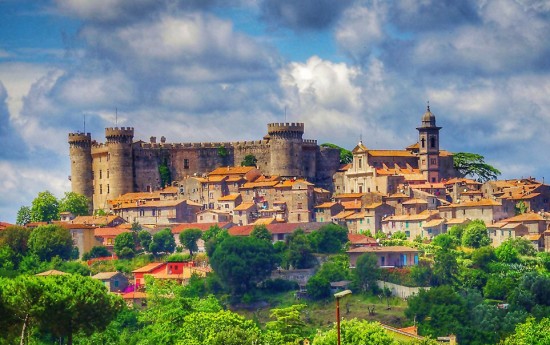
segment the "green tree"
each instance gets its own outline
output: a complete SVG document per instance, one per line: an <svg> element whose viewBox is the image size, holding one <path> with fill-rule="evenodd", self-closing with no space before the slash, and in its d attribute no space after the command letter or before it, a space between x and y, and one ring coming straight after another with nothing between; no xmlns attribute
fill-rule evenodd
<svg viewBox="0 0 550 345"><path fill-rule="evenodd" d="M241 162L241 166L246 166L255 167L257 162L257 160L255 156L251 154L245 156L243 161Z"/></svg>
<svg viewBox="0 0 550 345"><path fill-rule="evenodd" d="M532 317L529 317L525 323L516 325L515 333L511 335L502 342L501 345L543 345L550 344L550 318L546 317L539 321Z"/></svg>
<svg viewBox="0 0 550 345"><path fill-rule="evenodd" d="M287 248L285 253L283 262L286 268L291 266L296 269L305 269L314 267L317 261L313 253L309 239L303 230L297 228L292 234L288 236L286 240L287 244Z"/></svg>
<svg viewBox="0 0 550 345"><path fill-rule="evenodd" d="M348 233L347 229L335 224L330 224L320 227L318 230L314 231L308 235L311 244L314 251L320 253L337 253L341 251L343 247L348 241Z"/></svg>
<svg viewBox="0 0 550 345"><path fill-rule="evenodd" d="M455 249L458 243L457 238L447 233L443 233L445 234L440 234L434 237L432 244L439 247L444 250L453 249Z"/></svg>
<svg viewBox="0 0 550 345"><path fill-rule="evenodd" d="M102 246L95 246L91 248L89 252L83 254L82 260L88 260L94 258L105 257L109 257L112 255L111 254L106 247Z"/></svg>
<svg viewBox="0 0 550 345"><path fill-rule="evenodd" d="M407 240L407 235L402 231L397 231L391 235L391 239Z"/></svg>
<svg viewBox="0 0 550 345"><path fill-rule="evenodd" d="M166 228L153 235L151 243L149 247L149 251L155 256L161 253L170 253L174 252L176 246L175 239L169 228Z"/></svg>
<svg viewBox="0 0 550 345"><path fill-rule="evenodd" d="M63 198L59 202L59 212L69 212L76 216L90 215L90 200L86 196L73 192L66 192Z"/></svg>
<svg viewBox="0 0 550 345"><path fill-rule="evenodd" d="M343 320L341 323L341 343L348 345L361 345L365 344L374 345L398 345L398 342L388 335L384 329L379 323L362 320L353 319L351 320ZM313 340L312 345L333 345L337 343L337 335L336 324L333 328L327 331L318 333Z"/></svg>
<svg viewBox="0 0 550 345"><path fill-rule="evenodd" d="M31 231L25 227L19 226L8 226L2 231L0 231L0 247L6 247L10 254L9 260L17 267L22 257L26 255L28 251L28 242L30 235Z"/></svg>
<svg viewBox="0 0 550 345"><path fill-rule="evenodd" d="M161 182L161 187L163 188L170 185L172 181L171 178L171 172L166 157L158 167L159 174Z"/></svg>
<svg viewBox="0 0 550 345"><path fill-rule="evenodd" d="M115 239L114 244L114 250L116 255L120 258L132 258L135 254L135 242L133 234L128 232L117 235Z"/></svg>
<svg viewBox="0 0 550 345"><path fill-rule="evenodd" d="M304 338L305 334L306 323L301 318L301 312L307 306L304 304L296 304L288 307L271 309L270 314L270 318L275 319L266 323L266 330L282 334L282 341L285 343L293 343Z"/></svg>
<svg viewBox="0 0 550 345"><path fill-rule="evenodd" d="M518 215L526 213L528 211L528 207L527 206L523 200L521 200L514 206L515 212L515 214Z"/></svg>
<svg viewBox="0 0 550 345"><path fill-rule="evenodd" d="M44 261L50 261L53 257L58 256L63 259L67 260L71 258L73 247L73 243L70 231L58 225L43 225L32 230L28 240L28 246L31 252Z"/></svg>
<svg viewBox="0 0 550 345"><path fill-rule="evenodd" d="M137 232L137 234L138 240L141 246L144 250L148 250L150 246L152 241L152 237L150 233L148 231L144 230L141 230Z"/></svg>
<svg viewBox="0 0 550 345"><path fill-rule="evenodd" d="M491 241L488 235L487 228L485 224L482 220L477 219L468 224L465 229L462 238L462 245L467 247L478 248L489 245Z"/></svg>
<svg viewBox="0 0 550 345"><path fill-rule="evenodd" d="M365 253L358 257L356 264L356 267L353 271L354 282L359 286L362 291L368 291L373 292L377 288L376 281L380 276L380 269L378 266L378 260L376 255L372 253Z"/></svg>
<svg viewBox="0 0 550 345"><path fill-rule="evenodd" d="M250 236L263 240L267 241L271 243L272 241L272 235L265 225L255 225L251 233L250 232Z"/></svg>
<svg viewBox="0 0 550 345"><path fill-rule="evenodd" d="M231 236L222 241L216 248L210 260L211 265L214 270L226 287L228 287L234 295L239 295L248 291L258 283L269 276L271 272L276 266L276 256L272 244L266 241L251 237L240 238Z"/></svg>
<svg viewBox="0 0 550 345"><path fill-rule="evenodd" d="M473 264L477 267L483 269L487 269L488 265L492 262L496 261L497 257L495 254L494 248L490 246L486 246L477 249L473 251L471 256Z"/></svg>
<svg viewBox="0 0 550 345"><path fill-rule="evenodd" d="M447 234L453 237L457 245L461 245L462 243L462 239L466 225L453 225L447 232Z"/></svg>
<svg viewBox="0 0 550 345"><path fill-rule="evenodd" d="M63 276L51 276L43 278L45 280L42 304L46 313L41 320L42 327L59 337L67 337L67 344L71 345L73 334L79 332L89 335L98 330L103 330L116 316L121 309L123 302L121 298L109 293L100 281L78 275L67 275Z"/></svg>
<svg viewBox="0 0 550 345"><path fill-rule="evenodd" d="M324 147L325 147L337 149L340 151L340 163L343 164L348 164L352 162L353 160L353 156L352 152L348 150L334 144L330 143L324 143L319 146Z"/></svg>
<svg viewBox="0 0 550 345"><path fill-rule="evenodd" d="M471 177L475 178L480 182L485 182L489 180L496 180L501 173L500 171L489 164L485 163L483 155L462 152L458 152L453 155L453 160L454 168L459 171L462 175Z"/></svg>
<svg viewBox="0 0 550 345"><path fill-rule="evenodd" d="M39 193L37 197L32 201L31 212L31 221L36 222L47 222L59 219L59 202L53 194L48 191L44 191Z"/></svg>
<svg viewBox="0 0 550 345"><path fill-rule="evenodd" d="M16 222L17 225L19 225L23 226L30 222L32 218L31 213L31 208L27 206L21 206L17 213Z"/></svg>
<svg viewBox="0 0 550 345"><path fill-rule="evenodd" d="M330 282L348 280L352 277L349 268L349 261L341 259L344 257L348 258L346 254L341 256L336 256L331 258L321 266L319 270L310 278L306 286L308 295L314 299L322 299L330 296Z"/></svg>
<svg viewBox="0 0 550 345"><path fill-rule="evenodd" d="M457 281L458 271L458 266L456 254L448 250L440 250L436 252L434 259L433 277L435 285L442 285L453 284Z"/></svg>
<svg viewBox="0 0 550 345"><path fill-rule="evenodd" d="M189 250L191 257L192 257L194 252L198 251L197 241L201 238L203 232L199 229L187 229L182 232L179 235L180 242L183 246L184 247Z"/></svg>
<svg viewBox="0 0 550 345"><path fill-rule="evenodd" d="M511 241L507 240L497 247L495 251L496 257L500 262L509 263L516 263L520 261L519 254L518 250L516 249Z"/></svg>

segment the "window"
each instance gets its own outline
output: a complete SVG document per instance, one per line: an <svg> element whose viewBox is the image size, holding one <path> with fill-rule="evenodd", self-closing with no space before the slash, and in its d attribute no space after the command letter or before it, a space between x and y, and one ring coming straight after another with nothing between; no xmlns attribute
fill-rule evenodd
<svg viewBox="0 0 550 345"><path fill-rule="evenodd" d="M107 184L107 194L111 193L110 192L110 186L111 185Z"/></svg>
<svg viewBox="0 0 550 345"><path fill-rule="evenodd" d="M184 159L184 163L183 166L184 164L184 169L189 169L189 159Z"/></svg>
<svg viewBox="0 0 550 345"><path fill-rule="evenodd" d="M301 220L301 214L298 214L297 217L298 222L302 221Z"/></svg>
<svg viewBox="0 0 550 345"><path fill-rule="evenodd" d="M431 137L430 140L430 144L431 148L435 148L436 146L436 141L435 137Z"/></svg>
<svg viewBox="0 0 550 345"><path fill-rule="evenodd" d="M359 158L358 161L358 166L361 170L362 166L362 158Z"/></svg>
<svg viewBox="0 0 550 345"><path fill-rule="evenodd" d="M225 208L228 209L229 208L229 204L225 204Z"/></svg>
<svg viewBox="0 0 550 345"><path fill-rule="evenodd" d="M117 280L114 281L114 286L117 287L119 287L119 281Z"/></svg>
<svg viewBox="0 0 550 345"><path fill-rule="evenodd" d="M430 161L431 164L433 165L437 164L437 160L434 158L433 157Z"/></svg>
<svg viewBox="0 0 550 345"><path fill-rule="evenodd" d="M102 194L103 191L102 186L100 183L99 188L99 192L100 190L99 194Z"/></svg>
<svg viewBox="0 0 550 345"><path fill-rule="evenodd" d="M108 168L106 171L106 176L108 179L110 175L109 170Z"/></svg>
<svg viewBox="0 0 550 345"><path fill-rule="evenodd" d="M102 170L99 170L99 178L102 179Z"/></svg>
<svg viewBox="0 0 550 345"><path fill-rule="evenodd" d="M153 209L151 210L152 216L155 216L155 209Z"/></svg>
<svg viewBox="0 0 550 345"><path fill-rule="evenodd" d="M421 138L421 147L424 148L425 146L425 140L426 142L425 138Z"/></svg>
<svg viewBox="0 0 550 345"><path fill-rule="evenodd" d="M302 203L298 203L297 206L298 209L302 209L303 207Z"/></svg>
<svg viewBox="0 0 550 345"><path fill-rule="evenodd" d="M145 213L143 209L140 209L139 212L139 216L142 217L143 217Z"/></svg>

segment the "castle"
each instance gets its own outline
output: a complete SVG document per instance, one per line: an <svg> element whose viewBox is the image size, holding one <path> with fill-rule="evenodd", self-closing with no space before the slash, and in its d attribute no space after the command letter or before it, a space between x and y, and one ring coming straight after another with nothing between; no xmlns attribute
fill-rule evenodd
<svg viewBox="0 0 550 345"><path fill-rule="evenodd" d="M318 145L316 140L303 139L304 123L268 123L268 134L262 140L237 142L203 143L167 143L163 136L158 144L156 138L151 136L149 144L143 141L133 141L134 129L130 127L112 128L105 128L106 143L98 143L93 141L90 133L70 133L68 139L70 150L72 191L84 195L92 200L94 210L107 208L107 201L129 192L143 192L157 190L163 187L159 168L163 167L169 169L171 181L179 181L188 176L201 176L221 166L240 165L247 155L252 155L257 159L256 166L265 174L291 178L303 177L322 187L331 188L332 178L339 166L339 150Z"/></svg>
<svg viewBox="0 0 550 345"><path fill-rule="evenodd" d="M86 196L92 200L94 210L108 208L107 202L129 192L147 192L162 189L164 182L161 170L168 171L171 181L180 181L189 176L201 176L219 167L240 165L247 155L253 155L257 161L256 166L265 175L285 178L303 178L335 193L353 193L378 192L384 194L394 193L400 184L437 183L447 178L459 176L453 166L452 153L439 148L439 132L441 128L437 126L435 117L428 106L421 119L421 125L417 128L419 141L403 150L369 150L361 142L353 149L353 162L345 168L340 167L339 150L318 145L316 140L303 139L304 123L269 123L267 127L268 132L262 140L238 142L198 143L167 143L163 136L158 144L156 138L151 137L149 142L133 141L134 129L130 127L105 128L106 143L98 143L92 140L90 133L70 133L68 139L70 150L72 191Z"/></svg>

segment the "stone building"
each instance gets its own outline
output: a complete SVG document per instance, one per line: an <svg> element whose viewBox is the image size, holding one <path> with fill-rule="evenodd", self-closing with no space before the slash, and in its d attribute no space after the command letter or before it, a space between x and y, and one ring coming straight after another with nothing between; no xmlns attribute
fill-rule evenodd
<svg viewBox="0 0 550 345"><path fill-rule="evenodd" d="M332 176L339 167L339 150L319 146L315 140L303 139L304 123L269 123L267 135L261 140L238 142L196 143L167 143L163 136L159 144L152 136L149 143L140 140L134 142L134 129L130 127L105 128L106 143L98 143L92 140L90 133L70 133L68 137L71 165L71 177L72 191L86 196L92 200L94 210L107 208L107 201L130 192L146 192L161 189L162 185L169 181L164 181L159 171L169 171L169 176L172 181L179 181L188 176L201 176L219 167L240 165L246 155L253 155L257 160L257 168L267 175L277 175L290 178L305 178L323 188L332 189Z"/></svg>

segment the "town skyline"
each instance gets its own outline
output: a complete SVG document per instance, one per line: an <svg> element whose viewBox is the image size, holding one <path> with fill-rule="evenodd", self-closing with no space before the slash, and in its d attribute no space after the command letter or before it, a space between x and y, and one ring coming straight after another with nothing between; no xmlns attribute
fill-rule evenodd
<svg viewBox="0 0 550 345"><path fill-rule="evenodd" d="M548 30L550 9L534 2L504 1L493 3L462 2L458 4L354 1L326 2L237 1L226 4L217 1L177 4L171 2L115 0L111 7L68 0L36 2L28 1L5 1L0 4L3 25L0 29L0 145L1 188L0 219L13 222L19 206L28 205L39 191L49 190L58 196L70 190L67 133L85 130L100 139L105 127L134 126L136 139L165 136L168 142L205 142L258 140L269 122L303 122L307 125L304 138L330 142L351 150L361 138L369 149L401 149L417 141L416 127L429 101L441 130L441 148L454 152L472 152L484 155L487 162L502 171L501 178L534 177L542 181L550 166L546 149L550 143L550 136L544 131L550 124L550 105L546 96L550 87L550 67L546 58L550 45L544 36Z"/></svg>

